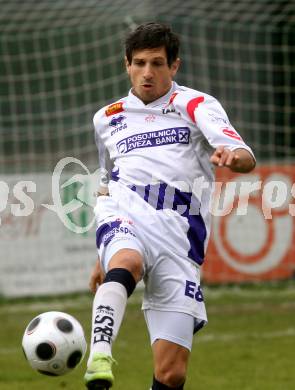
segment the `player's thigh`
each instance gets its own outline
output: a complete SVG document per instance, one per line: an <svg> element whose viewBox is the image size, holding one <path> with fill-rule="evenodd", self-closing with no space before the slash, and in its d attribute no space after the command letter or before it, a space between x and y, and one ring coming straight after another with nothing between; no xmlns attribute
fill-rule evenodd
<svg viewBox="0 0 295 390"><path fill-rule="evenodd" d="M98 225L96 233L96 241L98 252L102 267L105 273L114 268L124 268L131 272L134 278L138 282L144 275L145 251L143 244L137 235L137 231L136 228L131 220L127 218L115 216L112 216L102 220ZM112 204L112 199L106 199L104 202Z"/></svg>

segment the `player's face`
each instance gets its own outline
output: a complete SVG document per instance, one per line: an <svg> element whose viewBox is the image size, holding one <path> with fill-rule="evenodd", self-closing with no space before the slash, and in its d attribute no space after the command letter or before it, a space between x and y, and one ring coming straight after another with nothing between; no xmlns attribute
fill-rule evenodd
<svg viewBox="0 0 295 390"><path fill-rule="evenodd" d="M129 75L131 81L133 93L146 104L156 100L167 93L171 87L173 77L174 77L178 69L180 60L178 58L169 68L167 61L166 51L164 47L150 49L138 50L133 52L131 64L125 58L127 72Z"/></svg>

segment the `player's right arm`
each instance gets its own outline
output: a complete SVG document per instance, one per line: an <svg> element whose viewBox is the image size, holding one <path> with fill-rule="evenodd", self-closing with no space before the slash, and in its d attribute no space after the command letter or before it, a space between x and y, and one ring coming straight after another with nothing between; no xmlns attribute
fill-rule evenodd
<svg viewBox="0 0 295 390"><path fill-rule="evenodd" d="M99 167L101 171L99 178L99 183L97 183L97 196L104 195L108 195L108 187L109 175L111 168L111 162L109 154L101 138L100 133L100 117L104 111L104 109L100 109L94 116L93 120L95 135L95 142L97 147L98 153L98 157ZM90 290L94 295L96 292L98 287L104 282L105 274L99 256L95 263L90 276L89 285Z"/></svg>
<svg viewBox="0 0 295 390"><path fill-rule="evenodd" d="M98 196L103 195L108 195L108 185L111 169L112 171L112 162L108 151L105 145L101 136L102 127L101 125L102 121L102 117L104 114L104 108L96 113L93 119L93 121L95 132L94 137L95 135L95 142L97 147L98 153L98 160L100 172L100 179L98 184L97 193Z"/></svg>

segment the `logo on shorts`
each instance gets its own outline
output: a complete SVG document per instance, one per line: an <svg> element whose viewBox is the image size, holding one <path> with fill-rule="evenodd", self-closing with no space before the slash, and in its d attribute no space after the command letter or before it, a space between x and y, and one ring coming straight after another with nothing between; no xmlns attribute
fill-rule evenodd
<svg viewBox="0 0 295 390"><path fill-rule="evenodd" d="M204 301L204 297L202 291L201 286L196 284L195 282L190 281L186 280L185 291L185 295L189 297L190 298L194 299L198 302L202 302Z"/></svg>
<svg viewBox="0 0 295 390"><path fill-rule="evenodd" d="M116 218L116 221L122 223L126 223L132 225L135 223L130 219L126 218Z"/></svg>
<svg viewBox="0 0 295 390"><path fill-rule="evenodd" d="M117 220L108 222L103 224L97 229L96 234L96 242L97 248L100 248L100 246L103 242L104 247L106 247L118 234L120 239L125 239L123 240L129 239L132 237L136 237L135 233L132 231L131 224L128 224L127 226L119 219Z"/></svg>

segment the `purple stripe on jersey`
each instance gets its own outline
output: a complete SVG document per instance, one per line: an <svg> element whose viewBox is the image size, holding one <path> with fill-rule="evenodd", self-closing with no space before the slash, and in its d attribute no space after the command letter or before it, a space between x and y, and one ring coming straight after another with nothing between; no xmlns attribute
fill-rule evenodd
<svg viewBox="0 0 295 390"><path fill-rule="evenodd" d="M203 219L201 215L195 215L191 216L189 215L188 217L189 229L187 233L188 239L190 243L191 247L188 253L188 257L200 265L204 262L204 244L207 234L205 226Z"/></svg>
<svg viewBox="0 0 295 390"><path fill-rule="evenodd" d="M142 190L142 186L133 186L129 188L138 194L138 195L142 197L141 193L144 193L144 197L143 199L151 206L155 209L157 210L159 189L160 183L156 183L158 184L152 184L145 186Z"/></svg>
<svg viewBox="0 0 295 390"><path fill-rule="evenodd" d="M190 249L188 253L188 257L200 265L204 262L204 244L207 234L205 224L203 219L199 211L200 207L200 204L197 198L190 192L183 192L175 188L175 195L172 209L177 211L180 215L188 219L189 227L187 234L188 239L190 243ZM184 210L182 213L179 209L179 205L184 205ZM193 209L194 211L198 210L197 214L192 213Z"/></svg>
<svg viewBox="0 0 295 390"><path fill-rule="evenodd" d="M149 197L150 185L146 185L148 186L145 186L144 196L143 200L144 198L144 201L148 202Z"/></svg>
<svg viewBox="0 0 295 390"><path fill-rule="evenodd" d="M162 210L164 208L164 204L166 189L168 185L165 183L161 183L159 187L158 198L158 200L156 209L158 210Z"/></svg>
<svg viewBox="0 0 295 390"><path fill-rule="evenodd" d="M119 181L119 168L114 168L111 173L111 179L116 182Z"/></svg>
<svg viewBox="0 0 295 390"><path fill-rule="evenodd" d="M103 241L104 243L104 245L107 246L114 236L110 234L108 238L106 239L105 240L105 236L111 232L114 228L118 228L122 222L120 221L115 221L107 223L106 223L102 225L97 229L96 234L96 245L98 249Z"/></svg>
<svg viewBox="0 0 295 390"><path fill-rule="evenodd" d="M135 192L154 208L158 210L169 209L175 210L180 215L187 218L189 226L187 236L190 243L190 249L188 253L188 257L200 265L204 262L204 244L207 234L207 233L204 221L200 213L200 201L190 192L185 192L170 186L165 183L159 183L155 184L151 184L144 187L133 185L128 187Z"/></svg>

